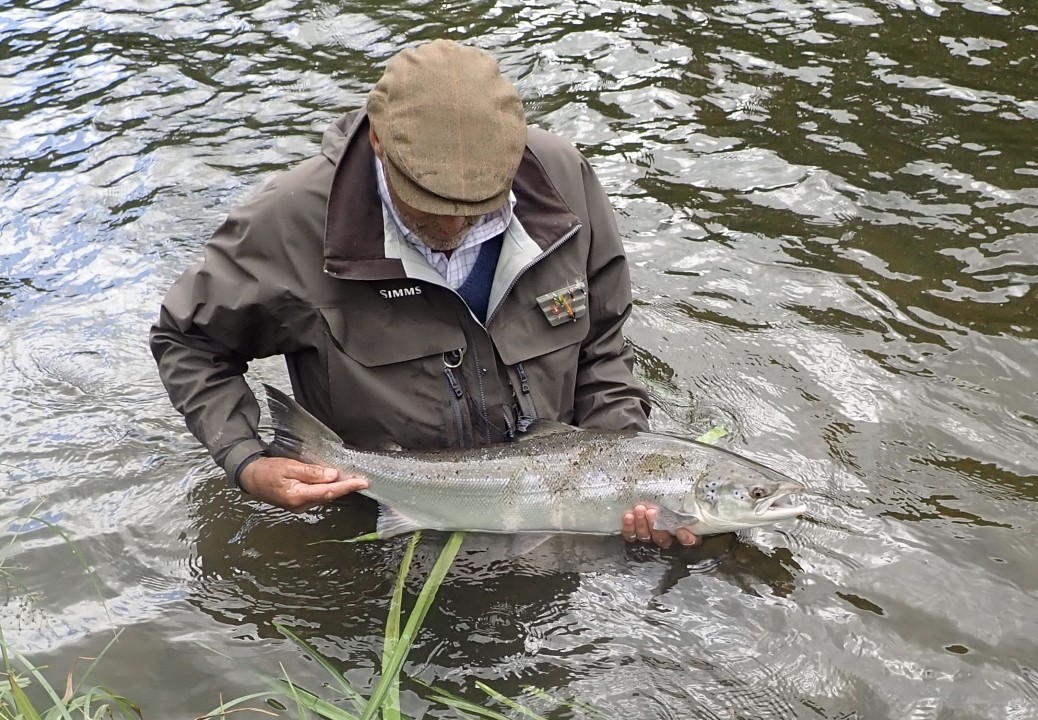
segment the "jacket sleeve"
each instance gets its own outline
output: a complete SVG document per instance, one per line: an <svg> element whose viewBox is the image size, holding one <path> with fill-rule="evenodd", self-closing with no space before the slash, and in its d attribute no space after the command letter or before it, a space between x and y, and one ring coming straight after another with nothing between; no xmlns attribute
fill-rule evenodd
<svg viewBox="0 0 1038 720"><path fill-rule="evenodd" d="M584 428L647 430L650 407L646 390L633 376L634 349L625 339L622 328L632 309L631 282L627 260L609 199L589 164L583 159L582 175L591 233L591 246L588 262L588 309L591 327L581 349L574 400L575 424Z"/></svg>
<svg viewBox="0 0 1038 720"><path fill-rule="evenodd" d="M162 304L158 319L151 329L150 344L162 381L175 408L184 415L189 429L234 482L243 463L266 449L258 434L259 406L243 375L252 359L294 351L292 335L286 331L286 316L293 300L284 289L286 283L273 282L272 268L290 273L284 251L283 233L289 231L265 197L277 192L272 186L249 204L233 211L205 246L202 261L187 270L173 283Z"/></svg>

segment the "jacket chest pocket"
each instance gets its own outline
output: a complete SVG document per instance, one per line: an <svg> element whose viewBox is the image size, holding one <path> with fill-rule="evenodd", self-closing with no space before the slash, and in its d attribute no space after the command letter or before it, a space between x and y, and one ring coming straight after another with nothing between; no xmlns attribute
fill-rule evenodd
<svg viewBox="0 0 1038 720"><path fill-rule="evenodd" d="M464 434L457 426L455 409L451 406L453 395L444 364L465 354L467 343L463 329L453 319L422 311L424 303L403 298L399 301L377 305L372 309L334 307L320 309L328 330L327 371L337 429L347 443L360 447L375 447L391 442L409 449L428 449L461 444Z"/></svg>
<svg viewBox="0 0 1038 720"><path fill-rule="evenodd" d="M586 313L561 323L552 324L539 307L533 306L516 312L502 313L500 330L497 324L490 331L503 363L521 369L519 391L528 395L538 416L568 422L572 421L582 346L588 335L590 323Z"/></svg>

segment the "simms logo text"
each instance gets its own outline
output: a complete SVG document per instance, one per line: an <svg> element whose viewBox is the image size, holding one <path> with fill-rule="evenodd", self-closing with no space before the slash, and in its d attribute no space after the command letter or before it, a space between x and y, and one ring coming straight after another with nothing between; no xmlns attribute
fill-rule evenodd
<svg viewBox="0 0 1038 720"><path fill-rule="evenodd" d="M416 296L421 294L422 290L420 286L415 286L413 287L387 290L386 288L379 291L381 296L386 299L390 299L408 296Z"/></svg>

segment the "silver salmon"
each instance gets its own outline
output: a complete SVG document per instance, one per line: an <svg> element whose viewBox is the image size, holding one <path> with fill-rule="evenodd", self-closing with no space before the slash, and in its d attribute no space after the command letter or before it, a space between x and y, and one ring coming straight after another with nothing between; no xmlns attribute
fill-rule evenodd
<svg viewBox="0 0 1038 720"><path fill-rule="evenodd" d="M427 452L372 452L349 448L329 429L283 392L264 384L275 434L269 450L274 454L367 477L370 487L360 492L381 504L377 532L381 539L420 529L498 533L552 533L619 534L623 514L640 502L659 508L654 528L673 532L683 527L698 535L708 535L761 526L798 516L807 508L793 502L793 496L807 491L802 483L730 451L682 438L645 432L583 430L559 423L538 421L516 441L470 449Z"/></svg>

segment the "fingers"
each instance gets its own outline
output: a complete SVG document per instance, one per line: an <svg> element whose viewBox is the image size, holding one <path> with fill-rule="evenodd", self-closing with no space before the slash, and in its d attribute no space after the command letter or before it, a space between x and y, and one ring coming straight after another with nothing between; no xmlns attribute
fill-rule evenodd
<svg viewBox="0 0 1038 720"><path fill-rule="evenodd" d="M339 471L333 468L325 467L319 465L305 464L296 462L288 465L284 468L284 477L308 484L326 484L335 481L339 475Z"/></svg>
<svg viewBox="0 0 1038 720"><path fill-rule="evenodd" d="M270 504L295 512L304 512L348 494L368 488L368 482L365 478L346 474L334 469L283 458L258 458L243 470L241 476L242 487L253 496Z"/></svg>
<svg viewBox="0 0 1038 720"><path fill-rule="evenodd" d="M625 540L629 542L639 541L646 542L652 539L653 535L651 528L651 523L647 518L647 513L649 509L643 504L638 504L632 510L625 513L622 520L621 533Z"/></svg>
<svg viewBox="0 0 1038 720"><path fill-rule="evenodd" d="M653 526L657 517L658 510L653 506L640 503L623 515L621 529L621 535L627 542L651 542L663 548L667 548L671 546L675 539L683 546L694 546L700 543L700 538L683 527L672 534L665 530L654 530Z"/></svg>
<svg viewBox="0 0 1038 720"><path fill-rule="evenodd" d="M702 538L692 533L686 529L682 528L676 531L675 536L679 543L685 546L694 546L699 544Z"/></svg>
<svg viewBox="0 0 1038 720"><path fill-rule="evenodd" d="M348 478L341 481L319 484L307 484L300 482L285 489L280 506L293 512L305 512L325 504L350 493L367 487L367 481L362 478Z"/></svg>
<svg viewBox="0 0 1038 720"><path fill-rule="evenodd" d="M658 511L654 506L646 509L644 516L646 529L649 538L657 545L663 548L669 548L673 541L673 536L669 532L662 530L653 530ZM636 528L637 526L637 515L636 517Z"/></svg>
<svg viewBox="0 0 1038 720"><path fill-rule="evenodd" d="M621 534L625 541L629 542L633 542L637 539L635 527L635 520L634 511L626 512L622 519Z"/></svg>

